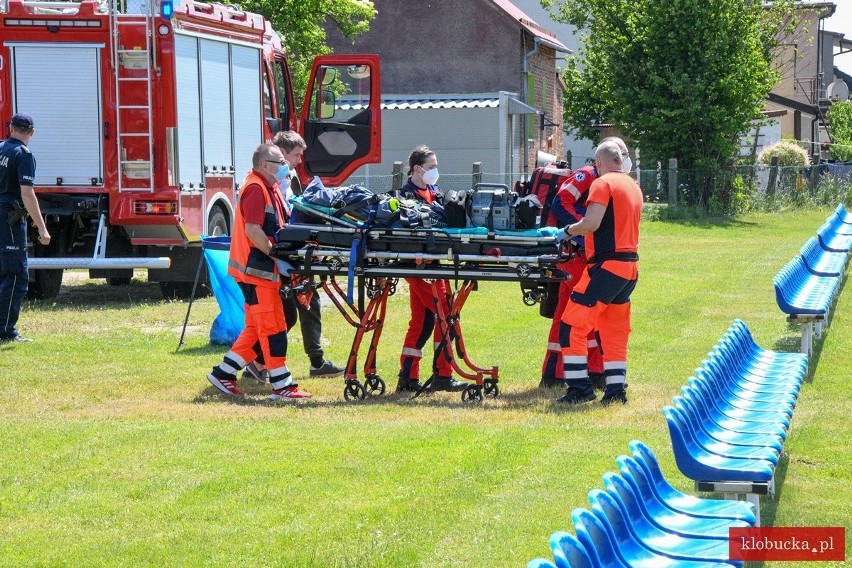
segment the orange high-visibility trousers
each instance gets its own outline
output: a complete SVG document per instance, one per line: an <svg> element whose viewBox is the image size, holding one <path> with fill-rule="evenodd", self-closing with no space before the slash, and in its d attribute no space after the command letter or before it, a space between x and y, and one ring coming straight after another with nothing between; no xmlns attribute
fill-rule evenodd
<svg viewBox="0 0 852 568"><path fill-rule="evenodd" d="M588 264L573 291L561 318L560 343L562 349L563 375L566 381L588 380L587 338L590 331L597 330L602 351L603 367L606 384L623 384L626 379L626 368L628 341L631 328L630 296L638 281L638 267L636 261L608 260L603 262Z"/></svg>
<svg viewBox="0 0 852 568"><path fill-rule="evenodd" d="M410 320L400 357L400 368L399 377L418 381L420 377L419 363L423 356L423 348L431 335L433 339L433 350L438 347L442 337L440 325L436 323L436 315L435 296L429 283L421 279L407 278L405 280L409 286ZM433 360L434 371L441 377L447 377L452 376L452 367L446 356L446 349L442 349L439 353L435 354ZM449 313L448 292L449 282L444 280L437 280L435 285L444 315ZM447 348L453 348L450 344Z"/></svg>
<svg viewBox="0 0 852 568"><path fill-rule="evenodd" d="M546 351L542 365L541 378L563 379L562 353L559 338L559 333L561 325L561 317L570 298L570 294L581 277L586 266L586 258L580 254L576 254L572 260L564 263L560 263L557 267L569 275L569 279L560 282L558 290L558 299L552 323L549 331ZM590 373L603 374L602 357L597 336L593 329L588 336L588 367Z"/></svg>
<svg viewBox="0 0 852 568"><path fill-rule="evenodd" d="M268 370L272 389L283 388L292 384L291 374L286 365L287 357L287 327L283 307L278 288L257 286L240 282L239 284L245 298L245 327L219 366L213 370L213 375L221 379L235 379L237 372L261 354Z"/></svg>

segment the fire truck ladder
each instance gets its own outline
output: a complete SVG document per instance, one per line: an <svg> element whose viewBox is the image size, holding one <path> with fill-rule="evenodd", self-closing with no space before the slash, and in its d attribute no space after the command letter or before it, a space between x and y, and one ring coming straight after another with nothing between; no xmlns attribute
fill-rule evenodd
<svg viewBox="0 0 852 568"><path fill-rule="evenodd" d="M152 70L153 12L155 2L134 0L111 0L110 23L112 42L112 64L115 72L116 114L116 137L118 156L118 191L154 191L153 161L154 151L152 134L153 114ZM138 33L144 25L144 41L142 45L131 45L141 39ZM131 8L135 3L139 8ZM131 98L130 93L134 93L135 97Z"/></svg>

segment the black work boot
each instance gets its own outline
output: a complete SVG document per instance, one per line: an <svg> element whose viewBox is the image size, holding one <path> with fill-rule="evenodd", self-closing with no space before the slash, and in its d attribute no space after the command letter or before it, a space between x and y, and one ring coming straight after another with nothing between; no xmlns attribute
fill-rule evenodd
<svg viewBox="0 0 852 568"><path fill-rule="evenodd" d="M601 400L601 404L606 406L618 402L623 404L627 404L627 399L625 387L625 384L612 384L606 386L605 392Z"/></svg>
<svg viewBox="0 0 852 568"><path fill-rule="evenodd" d="M568 404L578 404L595 400L596 398L592 384L588 379L573 381L567 381L568 388L565 394L561 397L557 399L557 402Z"/></svg>
<svg viewBox="0 0 852 568"><path fill-rule="evenodd" d="M417 379L410 379L406 377L399 377L395 392L398 393L415 392L419 391L421 387L421 382Z"/></svg>
<svg viewBox="0 0 852 568"><path fill-rule="evenodd" d="M446 377L436 376L432 380L429 386L430 390L439 391L459 392L465 390L470 383L456 380L453 376Z"/></svg>

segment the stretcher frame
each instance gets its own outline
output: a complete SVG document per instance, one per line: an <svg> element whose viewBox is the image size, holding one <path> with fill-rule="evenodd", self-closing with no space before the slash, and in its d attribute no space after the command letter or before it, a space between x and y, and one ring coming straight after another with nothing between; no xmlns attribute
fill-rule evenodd
<svg viewBox="0 0 852 568"><path fill-rule="evenodd" d="M556 267L568 258L552 236L529 236L483 232L454 234L440 229L394 229L359 226L309 209L312 214L326 219L330 224L318 225L294 224L282 229L270 254L293 264L292 281L282 287L282 294L300 294L322 288L347 322L356 329L344 371L344 400L351 401L384 394L387 388L376 367L377 351L387 313L387 300L395 291L400 278L418 278L430 283L440 339L434 353L433 364L441 351L459 377L473 382L461 394L462 402L479 403L486 397L499 397L499 366L483 367L473 362L465 345L460 313L479 281L520 282L524 304L531 306L545 299L549 282L565 280L566 274ZM364 383L358 379L357 359L367 333L371 333L363 368ZM433 373L411 397L417 397L428 392L437 373L433 367ZM455 282L455 287L445 286L448 293L446 308L440 300L439 281ZM346 292L336 278L342 276L349 278ZM359 293L355 302L353 288L356 282Z"/></svg>

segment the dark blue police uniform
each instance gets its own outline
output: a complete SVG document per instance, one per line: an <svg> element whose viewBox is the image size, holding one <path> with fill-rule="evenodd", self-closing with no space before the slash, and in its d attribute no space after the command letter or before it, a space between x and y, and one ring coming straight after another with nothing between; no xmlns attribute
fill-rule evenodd
<svg viewBox="0 0 852 568"><path fill-rule="evenodd" d="M21 191L21 185L33 185L36 165L34 156L23 142L15 138L9 138L0 144L0 341L14 339L18 334L15 327L19 318L21 303L26 294L28 286L26 223L26 214L21 220L11 224L7 222L8 214L14 209L13 203L23 206Z"/></svg>

